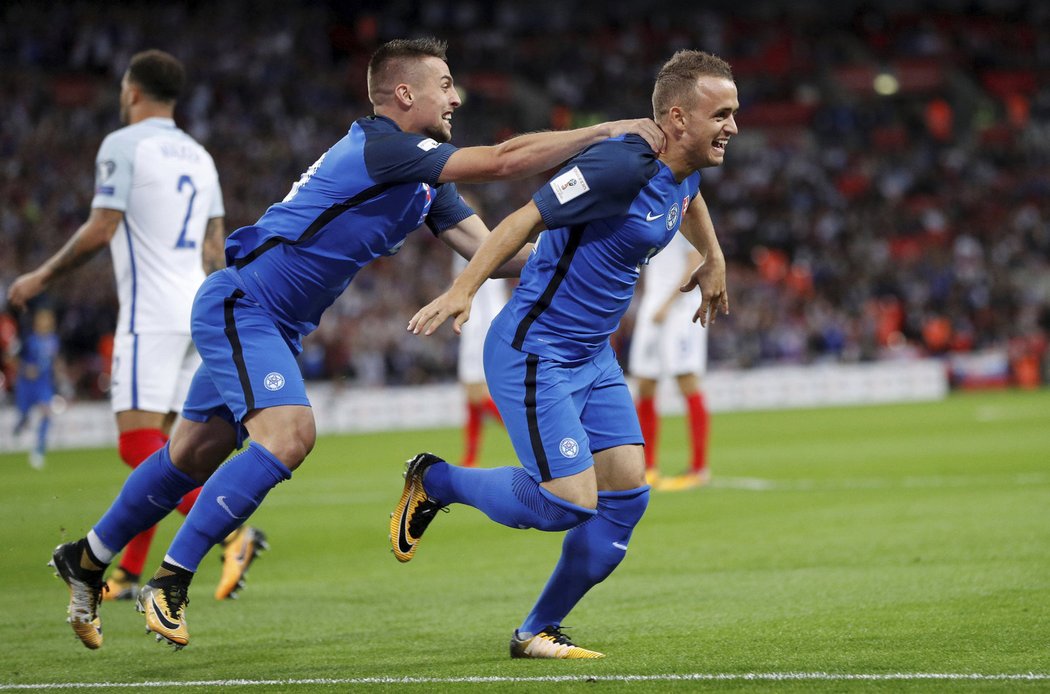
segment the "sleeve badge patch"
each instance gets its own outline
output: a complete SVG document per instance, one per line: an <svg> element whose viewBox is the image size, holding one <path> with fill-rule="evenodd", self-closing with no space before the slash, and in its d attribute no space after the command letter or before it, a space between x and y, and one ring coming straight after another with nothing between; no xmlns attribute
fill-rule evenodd
<svg viewBox="0 0 1050 694"><path fill-rule="evenodd" d="M589 187L582 173L578 167L574 166L573 168L551 180L550 185L559 203L563 205L588 191Z"/></svg>

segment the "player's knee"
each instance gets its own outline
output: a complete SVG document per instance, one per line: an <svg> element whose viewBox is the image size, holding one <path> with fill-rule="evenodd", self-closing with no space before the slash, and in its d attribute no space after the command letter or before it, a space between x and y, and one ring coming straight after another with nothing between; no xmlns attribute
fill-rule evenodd
<svg viewBox="0 0 1050 694"><path fill-rule="evenodd" d="M646 485L641 485L637 488L619 491L598 491L598 513L613 523L631 531L641 519L646 511L650 496L650 487Z"/></svg>
<svg viewBox="0 0 1050 694"><path fill-rule="evenodd" d="M310 408L284 408L282 412L274 414L279 418L263 422L255 420L249 430L254 441L265 447L268 451L290 470L296 469L313 449L316 441L316 425Z"/></svg>
<svg viewBox="0 0 1050 694"><path fill-rule="evenodd" d="M294 470L303 462L314 446L315 440L315 435L304 435L300 432L291 432L286 436L275 440L271 440L265 444L267 450L290 470Z"/></svg>
<svg viewBox="0 0 1050 694"><path fill-rule="evenodd" d="M175 430L168 445L171 462L176 468L203 484L236 447L236 435L232 427L225 421L218 418L213 418L204 423L184 419Z"/></svg>
<svg viewBox="0 0 1050 694"><path fill-rule="evenodd" d="M657 386L657 381L649 378L637 378L637 391L639 399L650 399L655 398Z"/></svg>
<svg viewBox="0 0 1050 694"><path fill-rule="evenodd" d="M539 530L555 532L569 530L591 519L596 515L596 511L580 507L576 507L572 509L564 509L555 518L545 518L534 527Z"/></svg>
<svg viewBox="0 0 1050 694"><path fill-rule="evenodd" d="M571 529L593 518L597 514L596 510L577 505L552 494L541 487L536 486L546 503L546 512L540 515L540 522L534 527L546 531L562 531Z"/></svg>
<svg viewBox="0 0 1050 694"><path fill-rule="evenodd" d="M506 525L521 529L537 529L547 531L563 531L577 526L593 517L597 511L584 507L559 497L542 487L526 472L519 467L511 472L510 486L515 502L509 506L515 510L498 521Z"/></svg>

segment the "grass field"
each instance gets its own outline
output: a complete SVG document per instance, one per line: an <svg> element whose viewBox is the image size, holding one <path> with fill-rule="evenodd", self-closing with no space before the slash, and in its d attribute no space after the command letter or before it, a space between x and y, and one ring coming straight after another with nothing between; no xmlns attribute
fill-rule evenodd
<svg viewBox="0 0 1050 694"><path fill-rule="evenodd" d="M144 636L141 616L127 603L103 605L106 645L94 653L82 647L64 622L67 590L44 566L55 543L82 536L117 492L126 472L112 450L53 452L44 471L31 471L22 455L0 455L3 477L0 510L0 690L79 688L192 692L218 686L243 692L316 691L880 691L1050 691L1050 391L954 395L941 403L714 415L711 486L690 492L655 493L626 560L610 579L593 590L567 621L575 641L609 654L601 661L510 661L507 640L527 611L559 554L561 535L506 529L463 506L437 518L411 564L399 565L388 551L386 519L401 490L401 461L422 449L457 456L461 433L445 430L323 438L294 480L275 489L253 520L271 537L272 551L255 565L241 600L216 603L211 596L220 564L209 556L196 579L188 612L192 644L177 654ZM662 454L669 473L681 467L686 448L682 420L665 421ZM513 455L500 429L486 430L485 464L509 464ZM153 549L158 560L177 523L164 521Z"/></svg>

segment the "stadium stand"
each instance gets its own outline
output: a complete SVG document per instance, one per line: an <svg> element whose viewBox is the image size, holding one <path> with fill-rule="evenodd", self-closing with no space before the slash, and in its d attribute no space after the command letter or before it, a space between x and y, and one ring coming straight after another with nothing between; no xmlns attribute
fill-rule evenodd
<svg viewBox="0 0 1050 694"><path fill-rule="evenodd" d="M130 54L150 44L174 52L186 63L195 90L183 99L176 120L213 153L224 185L228 229L252 223L355 118L370 111L361 77L370 52L385 39L431 33L449 39L451 68L467 98L456 118L455 144L481 143L519 132L646 114L652 73L677 47L695 47L719 53L733 65L741 95L740 128L722 169L706 173L708 201L730 263L731 316L720 321L709 337L711 366L746 367L949 355L958 385L1047 382L1050 312L1050 11L1041 3L1000 1L916 2L753 3L705 3L703 8L623 1L495 3L479 0L413 2L305 3L289 14L287 2L153 4L72 2L52 5L14 0L0 8L0 96L5 112L0 149L0 290L67 240L90 205L94 173L85 165L115 122L114 86ZM421 260L444 247L417 239L361 275L308 340L302 361L307 377L378 386L455 380L456 349L451 330L424 342L403 329L413 312L447 285L449 263ZM104 397L108 366L105 351L117 307L109 267L103 257L54 290L48 300L56 308L68 373L78 398ZM476 187L492 224L526 200L539 180ZM990 354L995 366L975 374L965 356Z"/></svg>

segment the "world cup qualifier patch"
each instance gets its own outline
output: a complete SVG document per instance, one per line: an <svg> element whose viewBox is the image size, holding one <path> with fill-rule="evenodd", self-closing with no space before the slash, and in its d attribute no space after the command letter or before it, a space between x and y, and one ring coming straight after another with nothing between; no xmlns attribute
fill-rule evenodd
<svg viewBox="0 0 1050 694"><path fill-rule="evenodd" d="M581 195L589 190L589 186L579 168L575 166L573 168L551 180L550 185L556 197L560 204L564 204Z"/></svg>

